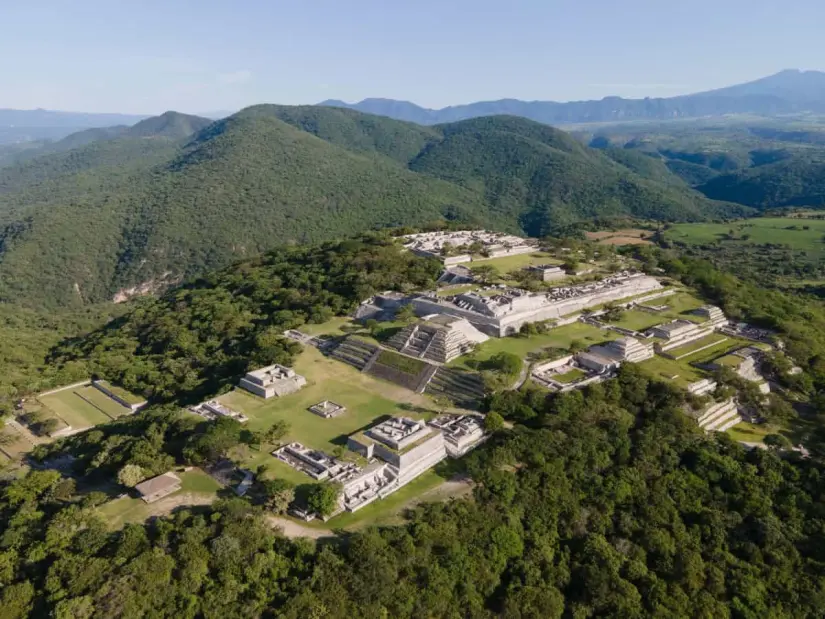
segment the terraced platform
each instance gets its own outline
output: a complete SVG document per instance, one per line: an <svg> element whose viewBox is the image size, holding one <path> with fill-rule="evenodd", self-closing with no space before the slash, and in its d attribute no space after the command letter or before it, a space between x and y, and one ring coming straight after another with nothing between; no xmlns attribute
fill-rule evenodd
<svg viewBox="0 0 825 619"><path fill-rule="evenodd" d="M424 390L424 392L431 395L447 397L458 405L467 408L475 408L482 401L485 392L483 382L480 375L458 369L443 367L439 367L436 371Z"/></svg>
<svg viewBox="0 0 825 619"><path fill-rule="evenodd" d="M460 406L468 408L476 408L484 397L484 384L479 374L459 369L443 366L385 349L360 339L348 337L329 353L332 357L350 365L361 371L419 393L446 397Z"/></svg>
<svg viewBox="0 0 825 619"><path fill-rule="evenodd" d="M342 341L338 346L331 350L330 355L335 358L354 367L359 370L364 371L378 355L381 350L378 346L356 338L349 337Z"/></svg>

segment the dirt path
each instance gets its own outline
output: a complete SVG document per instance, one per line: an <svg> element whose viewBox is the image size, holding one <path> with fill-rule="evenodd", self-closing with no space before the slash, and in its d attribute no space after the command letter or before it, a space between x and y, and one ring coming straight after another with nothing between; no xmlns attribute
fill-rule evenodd
<svg viewBox="0 0 825 619"><path fill-rule="evenodd" d="M284 535L289 538L295 538L302 537L312 539L320 539L336 536L332 531L324 529L318 529L306 526L289 519L275 516L268 516L267 519L270 524L281 529Z"/></svg>
<svg viewBox="0 0 825 619"><path fill-rule="evenodd" d="M400 505L390 513L383 514L378 520L366 521L346 528L346 530L354 531L372 524L384 525L391 524L402 524L403 520L399 517L406 510L414 507L419 504L429 502L439 502L454 498L459 498L469 495L472 491L473 485L471 481L465 478L453 478ZM333 530L310 527L290 519L271 515L266 518L273 526L280 528L285 536L289 538L295 538L302 537L316 540L335 536ZM334 519L330 524L334 525Z"/></svg>
<svg viewBox="0 0 825 619"><path fill-rule="evenodd" d="M531 367L531 363L524 361L522 367L519 377L516 379L515 383L511 386L510 390L517 390L521 388L528 378Z"/></svg>
<svg viewBox="0 0 825 619"><path fill-rule="evenodd" d="M177 507L183 507L209 505L217 498L215 494L189 493L182 493L167 497L146 506L150 517L155 516L165 516L170 515Z"/></svg>

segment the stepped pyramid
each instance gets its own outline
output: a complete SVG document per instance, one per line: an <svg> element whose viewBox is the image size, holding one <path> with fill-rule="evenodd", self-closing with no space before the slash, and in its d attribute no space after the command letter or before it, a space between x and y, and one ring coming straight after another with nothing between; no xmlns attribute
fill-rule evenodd
<svg viewBox="0 0 825 619"><path fill-rule="evenodd" d="M654 352L653 345L648 343L642 343L637 339L630 337L625 337L597 346L593 347L589 350L603 356L623 362L638 362L654 357Z"/></svg>
<svg viewBox="0 0 825 619"><path fill-rule="evenodd" d="M698 412L688 413L695 418L699 426L707 432L715 431L722 432L735 425L743 421L738 409L736 402L732 397L724 401L712 404L703 410Z"/></svg>
<svg viewBox="0 0 825 619"><path fill-rule="evenodd" d="M487 340L489 338L471 325L468 320L447 315L433 315L406 327L397 333L387 342L388 346L403 354L440 363L446 363L467 352L476 344Z"/></svg>

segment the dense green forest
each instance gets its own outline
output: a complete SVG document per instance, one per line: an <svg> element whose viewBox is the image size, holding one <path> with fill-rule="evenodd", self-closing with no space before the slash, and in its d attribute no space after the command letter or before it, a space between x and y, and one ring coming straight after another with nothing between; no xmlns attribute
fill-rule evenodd
<svg viewBox="0 0 825 619"><path fill-rule="evenodd" d="M825 600L823 563L822 466L815 460L789 462L766 450L748 451L724 438L704 437L681 412L682 394L627 367L616 380L579 392L549 397L538 391L515 392L492 399L489 407L517 423L512 430L499 430L492 442L466 459L466 470L477 483L474 499L416 507L406 525L351 534L317 546L283 539L267 525L265 509L241 499L226 499L210 508L183 510L167 518L110 533L94 508L106 495L83 491L54 471L33 471L24 478L2 482L0 530L0 616L11 619L28 616L83 617L360 617L494 617L546 619L556 617L727 617L744 618L817 616ZM174 452L178 429L152 418L153 427L142 441Z"/></svg>
<svg viewBox="0 0 825 619"><path fill-rule="evenodd" d="M12 409L14 401L21 396L88 377L86 363L68 363L59 368L45 361L53 347L66 340L86 335L96 330L113 318L125 313L128 308L121 306L91 306L83 309L56 313L32 310L0 304L0 415L8 414Z"/></svg>
<svg viewBox="0 0 825 619"><path fill-rule="evenodd" d="M422 259L402 250L389 236L374 234L357 239L308 247L281 248L255 259L206 276L161 297L143 299L132 312L87 336L56 347L49 360L57 367L85 362L90 373L100 374L156 401L199 401L233 385L248 369L274 363L289 364L299 345L282 337L283 331L308 322L321 324L335 315L350 313L362 300L384 290L426 289L433 287L441 268L437 261Z"/></svg>
<svg viewBox="0 0 825 619"><path fill-rule="evenodd" d="M819 208L825 206L825 151L814 156L800 156L742 171L717 177L697 188L709 197L718 200L729 200L733 198L738 202L757 208L804 206Z"/></svg>
<svg viewBox="0 0 825 619"><path fill-rule="evenodd" d="M345 534L317 543L287 540L268 524L281 486L260 481L245 499L226 498L209 507L181 509L172 515L112 532L96 508L119 490L111 483L126 466L138 466L146 473L160 473L175 465L214 463L236 446L262 440L230 418L212 423L180 412L180 405L225 390L249 365L289 360L298 345L281 338L282 330L348 311L376 290L429 287L439 272L439 263L405 253L385 235L371 234L353 240L279 249L196 280L157 299L146 298L92 333L67 340L53 349L50 372L98 372L150 397L152 408L33 450L34 467L25 477L7 476L0 483L0 617L52 616L64 618L131 617L463 617L528 619L595 617L816 617L825 601L825 549L822 491L825 422L819 408L825 397L825 312L819 302L763 289L672 250L641 246L631 250L647 269L659 269L691 286L731 316L775 329L804 373L793 376L776 371L783 388L806 399L813 428L805 441L812 455L806 460L789 451L747 450L723 436L705 435L683 411L689 396L627 364L614 380L562 395L531 388L495 393L486 402L487 413L507 419L487 444L458 463L475 484L473 498L413 507L405 524ZM63 473L40 468L51 461L63 462Z"/></svg>
<svg viewBox="0 0 825 619"><path fill-rule="evenodd" d="M561 131L531 121L510 117L484 118L435 127L424 127L341 109L261 105L204 127L206 120L171 114L145 120L114 139L109 135L76 148L0 168L0 300L37 305L78 305L109 300L120 290L127 295L138 284L156 290L282 244L314 242L355 234L367 229L410 224L418 225L441 219L541 235L601 213L683 221L746 214L746 207L707 200L698 192L638 163L613 159L580 144ZM71 143L90 139L85 135L66 138Z"/></svg>

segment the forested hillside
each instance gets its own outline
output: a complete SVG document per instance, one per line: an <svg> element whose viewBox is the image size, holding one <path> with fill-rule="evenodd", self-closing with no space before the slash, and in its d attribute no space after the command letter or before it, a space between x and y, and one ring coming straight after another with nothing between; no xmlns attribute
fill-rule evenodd
<svg viewBox="0 0 825 619"><path fill-rule="evenodd" d="M276 362L290 364L295 348L294 343L281 337L282 331L308 323L320 323L353 310L364 299L384 290L431 289L440 273L440 264L403 251L389 239L375 235L356 239L313 247L280 248L256 259L216 272L156 299L143 299L135 311L83 338L64 343L53 351L51 358L55 369L75 363L85 364L89 373L101 374L158 402L179 401L198 402L236 384L238 376L253 368Z"/></svg>
<svg viewBox="0 0 825 619"><path fill-rule="evenodd" d="M815 157L794 157L783 161L717 177L697 188L711 199L728 200L735 198L738 202L760 209L778 207L802 206L819 207L825 206L825 152Z"/></svg>
<svg viewBox="0 0 825 619"><path fill-rule="evenodd" d="M513 425L497 429L489 442L458 463L475 484L472 499L414 506L403 524L348 533L316 544L288 540L271 527L271 507L254 492L112 531L103 515L115 473L132 464L154 475L177 465L198 464L252 438L229 418L215 424L181 412L181 405L227 389L248 367L275 361L289 362L299 344L281 337L282 330L350 311L360 300L378 290L428 287L439 272L439 263L406 253L381 234L356 239L310 247L283 248L207 276L158 299L145 299L95 333L70 340L53 350L51 371L99 372L151 398L152 408L34 449L35 463L71 462L71 478L38 466L24 477L0 481L0 618L39 616L102 618L115 617L410 617L538 619L577 617L815 617L825 601L825 547L822 493L825 419L818 412L825 388L825 313L818 303L745 283L704 263L645 246L636 251L648 269L661 268L725 309L729 316L776 329L803 370L796 387L810 396L808 458L772 450L747 450L723 436L705 435L683 411L688 394L648 375L633 364L624 364L615 379L561 395L530 387L491 395L484 406Z"/></svg>
<svg viewBox="0 0 825 619"><path fill-rule="evenodd" d="M238 497L111 533L97 509L107 495L84 490L55 471L32 471L26 478L0 484L0 538L2 545L0 616L11 619L33 616L80 617L281 617L285 618L436 617L559 619L563 617L814 617L823 604L823 521L820 488L825 471L816 460L790 462L769 451L745 449L727 439L703 436L680 411L681 394L626 367L617 379L576 392L548 397L537 391L512 392L491 402L491 408L516 423L466 459L466 471L477 483L473 499L416 507L405 525L371 529L313 546L285 539L268 526L265 509ZM86 439L76 466L117 466L126 458L151 464L164 459L184 459L200 445L191 419L171 412L145 412Z"/></svg>
<svg viewBox="0 0 825 619"><path fill-rule="evenodd" d="M497 212L509 212L520 220L523 228L530 235L541 236L552 232L555 227L598 216L631 215L642 218L669 220L695 220L740 210L732 205L713 205L691 191L649 181L638 176L598 152L582 146L567 134L550 127L513 117L496 117L475 119L439 127L445 139L420 154L411 164L412 169L439 177L478 191Z"/></svg>
<svg viewBox="0 0 825 619"><path fill-rule="evenodd" d="M350 111L312 107L256 106L205 127L184 140L181 136L206 124L201 118L169 114L137 124L125 137L104 140L0 170L0 300L71 306L112 299L115 295L156 289L284 243L318 241L380 227L449 220L541 235L572 222L597 215L625 215L681 221L747 213L744 207L713 202L686 187L662 181L646 170L643 176L549 127L512 117L489 118L427 128Z"/></svg>

